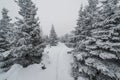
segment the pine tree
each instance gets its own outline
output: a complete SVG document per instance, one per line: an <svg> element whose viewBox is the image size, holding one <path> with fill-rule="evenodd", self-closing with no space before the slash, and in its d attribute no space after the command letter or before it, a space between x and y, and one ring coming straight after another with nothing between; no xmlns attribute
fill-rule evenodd
<svg viewBox="0 0 120 80"><path fill-rule="evenodd" d="M69 38L72 36L70 34L66 34L60 38L60 41L64 43L65 43L69 42Z"/></svg>
<svg viewBox="0 0 120 80"><path fill-rule="evenodd" d="M120 9L118 5L118 0L104 0L106 1L102 1L102 6L103 6L101 11L100 12L101 17L101 21L98 22L94 27L96 27L92 30L93 34L93 38L97 41L93 41L95 42L91 45L94 45L94 47L87 47L88 50L89 48L90 56L87 60L86 58L86 63L87 65L92 67L96 69L97 73L95 76L95 79L98 80L119 80L120 78L119 73L120 75L120 56L119 52L120 36L119 38L120 34L119 32L120 28L120 16L119 12L120 14Z"/></svg>
<svg viewBox="0 0 120 80"><path fill-rule="evenodd" d="M73 75L75 78L77 80L78 77L81 76L88 79L89 80L119 80L120 78L119 73L120 75L120 62L119 45L120 39L119 35L120 35L119 31L120 27L119 28L120 18L120 9L118 5L118 0L106 0L102 1L102 8L101 6L98 10L97 6L95 7L94 4L95 1L93 0L89 0L89 4L88 9L86 13L82 14L80 14L80 17L78 23L78 27L76 27L75 36L75 38L72 39L77 41L75 41L76 46L74 50L73 51L74 60L73 67ZM86 14L87 17L82 19L81 16L85 15ZM87 7L81 12L82 13L87 9ZM93 13L90 13L89 10L91 11L92 9ZM90 22L90 17L93 17ZM90 16L92 14L94 14L94 16ZM86 20L88 21L85 25ZM78 34L76 37L76 32ZM89 7L92 6L94 6L94 7ZM96 8L96 10L93 9ZM81 36L83 37L78 37ZM88 15L89 13L90 15ZM90 4L91 2L91 5ZM91 22L92 21L94 22ZM85 34L86 33L88 34Z"/></svg>
<svg viewBox="0 0 120 80"><path fill-rule="evenodd" d="M2 11L2 19L0 21L0 56L1 54L0 59L0 65L1 63L0 68L3 70L1 71L6 71L11 67L12 63L12 61L9 55L10 54L11 46L11 38L13 25L14 24L10 23L11 19L8 15L8 10L5 8L3 8Z"/></svg>
<svg viewBox="0 0 120 80"><path fill-rule="evenodd" d="M49 45L49 36L48 35L44 35L44 37L43 37L46 45Z"/></svg>
<svg viewBox="0 0 120 80"><path fill-rule="evenodd" d="M96 70L93 68L89 66L87 66L85 62L88 57L90 56L89 51L86 47L90 45L88 43L93 40L95 40L92 37L92 31L94 28L93 26L95 25L99 17L98 13L99 13L97 5L98 4L98 0L88 0L88 6L86 6L83 10L82 6L79 13L79 18L77 23L77 27L76 27L74 32L73 30L74 38L73 36L72 41L74 45L74 50L72 51L74 60L72 71L73 73L73 78L74 76L75 80L78 80L79 77L83 77L88 79L91 80L95 80L93 79L96 73Z"/></svg>
<svg viewBox="0 0 120 80"><path fill-rule="evenodd" d="M74 36L71 34L66 34L60 38L60 41L63 43L65 43L65 45L71 48L73 47L73 44L71 38L72 37Z"/></svg>
<svg viewBox="0 0 120 80"><path fill-rule="evenodd" d="M18 18L17 17L18 21L16 23L17 27L16 32L17 36L16 34L16 40L14 42L14 49L12 51L12 55L15 59L15 60L14 64L15 63L22 65L24 67L26 67L32 64L37 63L37 64L41 62L42 53L44 50L45 45L44 44L42 37L40 28L38 20L40 19L36 18L36 14L38 9L36 7L31 0L17 0L16 2L20 8L19 14L22 16L22 19Z"/></svg>
<svg viewBox="0 0 120 80"><path fill-rule="evenodd" d="M52 25L51 31L49 36L49 40L50 46L56 46L58 42L57 34L56 33L54 27L54 25Z"/></svg>
<svg viewBox="0 0 120 80"><path fill-rule="evenodd" d="M7 32L8 34L7 30L8 31L11 19L10 18L8 15L8 10L4 8L2 10L2 19L0 21L0 53L5 51L9 50L9 41L7 39L8 35Z"/></svg>

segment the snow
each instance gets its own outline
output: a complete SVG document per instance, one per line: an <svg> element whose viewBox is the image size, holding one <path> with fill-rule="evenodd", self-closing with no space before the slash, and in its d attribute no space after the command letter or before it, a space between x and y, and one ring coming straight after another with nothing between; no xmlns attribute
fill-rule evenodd
<svg viewBox="0 0 120 80"><path fill-rule="evenodd" d="M89 58L85 60L86 65L93 66L93 67L99 69L97 70L105 71L103 72L109 71L105 65L100 61L96 59L92 58Z"/></svg>
<svg viewBox="0 0 120 80"><path fill-rule="evenodd" d="M99 55L102 59L118 59L116 55L112 54L105 52L107 53L104 52Z"/></svg>
<svg viewBox="0 0 120 80"><path fill-rule="evenodd" d="M78 77L78 80L89 80L86 78L82 77Z"/></svg>
<svg viewBox="0 0 120 80"><path fill-rule="evenodd" d="M10 54L11 50L7 51L6 51L1 54L3 57L6 57Z"/></svg>
<svg viewBox="0 0 120 80"><path fill-rule="evenodd" d="M83 60L83 56L84 57L88 55L84 52L80 52L80 53L76 55L78 61L79 60Z"/></svg>
<svg viewBox="0 0 120 80"><path fill-rule="evenodd" d="M37 64L31 65L26 68L24 68L21 66L17 64L13 65L11 69L6 73L4 73L0 74L0 80L6 80L4 79L9 80L73 80L73 78L71 76L71 68L72 56L71 54L67 54L67 52L71 50L70 48L66 47L63 43L59 43L58 46L51 47L47 46L44 53L43 62L42 62L43 64ZM41 69L41 66L44 64L45 64L47 68L44 70Z"/></svg>

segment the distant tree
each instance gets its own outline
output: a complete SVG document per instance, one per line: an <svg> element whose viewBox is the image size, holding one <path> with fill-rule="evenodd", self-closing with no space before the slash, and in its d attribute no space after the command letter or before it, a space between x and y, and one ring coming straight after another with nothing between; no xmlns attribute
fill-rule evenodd
<svg viewBox="0 0 120 80"><path fill-rule="evenodd" d="M49 43L49 36L48 35L44 35L43 37L46 45L50 44Z"/></svg>
<svg viewBox="0 0 120 80"><path fill-rule="evenodd" d="M11 19L8 15L8 10L5 8L3 8L2 11L2 19L0 21L0 56L1 54L0 59L0 65L1 63L0 67L3 71L7 71L9 68L10 70L10 68L12 64L11 58L8 56L10 54L11 46L11 35L13 34L12 31L13 25L14 24L10 23Z"/></svg>
<svg viewBox="0 0 120 80"><path fill-rule="evenodd" d="M73 41L70 39L74 36L71 34L65 34L64 36L60 37L60 39L59 40L64 43L67 45L65 46L72 47L73 47L73 45L71 41Z"/></svg>
<svg viewBox="0 0 120 80"><path fill-rule="evenodd" d="M60 38L60 41L64 43L68 41L69 39L68 40L69 34L66 34Z"/></svg>
<svg viewBox="0 0 120 80"><path fill-rule="evenodd" d="M16 2L20 8L19 14L23 17L21 18L23 19L17 18L18 21L16 23L17 28L16 31L16 40L14 42L14 47L12 51L12 56L14 57L15 61L15 63L22 65L24 67L26 67L32 64L37 63L37 64L41 62L42 54L43 50L44 52L44 47L45 47L41 33L41 32L38 20L40 19L36 18L36 14L38 9L36 7L31 0L17 0Z"/></svg>
<svg viewBox="0 0 120 80"><path fill-rule="evenodd" d="M53 24L50 32L49 39L50 46L56 46L58 42L57 34L56 33L54 27L54 26Z"/></svg>

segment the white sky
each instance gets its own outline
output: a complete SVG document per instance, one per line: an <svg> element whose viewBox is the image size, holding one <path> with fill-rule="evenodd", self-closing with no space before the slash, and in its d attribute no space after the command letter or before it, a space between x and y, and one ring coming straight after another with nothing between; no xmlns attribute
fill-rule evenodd
<svg viewBox="0 0 120 80"><path fill-rule="evenodd" d="M43 30L44 35L45 34L49 34L51 27L52 24L54 24L55 28L56 31L59 36L61 36L67 33L68 33L72 30L73 30L76 25L76 21L78 18L78 12L80 8L81 3L85 4L87 3L86 0L33 0L34 4L35 3L39 10L38 11L37 15L40 19L41 24L40 22L40 24ZM8 9L9 9L10 13L9 11L9 14L13 20L14 21L15 21L15 17L18 16L19 16L18 11L18 7L14 1L15 0L0 0L0 12L3 7L4 7ZM0 16L1 18L1 13Z"/></svg>

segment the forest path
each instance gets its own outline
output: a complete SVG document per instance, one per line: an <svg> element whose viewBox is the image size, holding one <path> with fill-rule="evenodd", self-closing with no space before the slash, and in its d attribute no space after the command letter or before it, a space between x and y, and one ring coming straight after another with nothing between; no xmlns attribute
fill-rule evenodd
<svg viewBox="0 0 120 80"><path fill-rule="evenodd" d="M49 80L74 80L73 79L71 76L71 65L70 65L72 61L72 56L69 54L66 53L71 50L70 48L66 47L63 43L59 43L58 46L51 47L49 50L49 51L48 55L50 60L50 64L47 68L46 71L46 75L48 75L52 78L51 79L49 78ZM44 80L48 80L48 79L46 79Z"/></svg>

